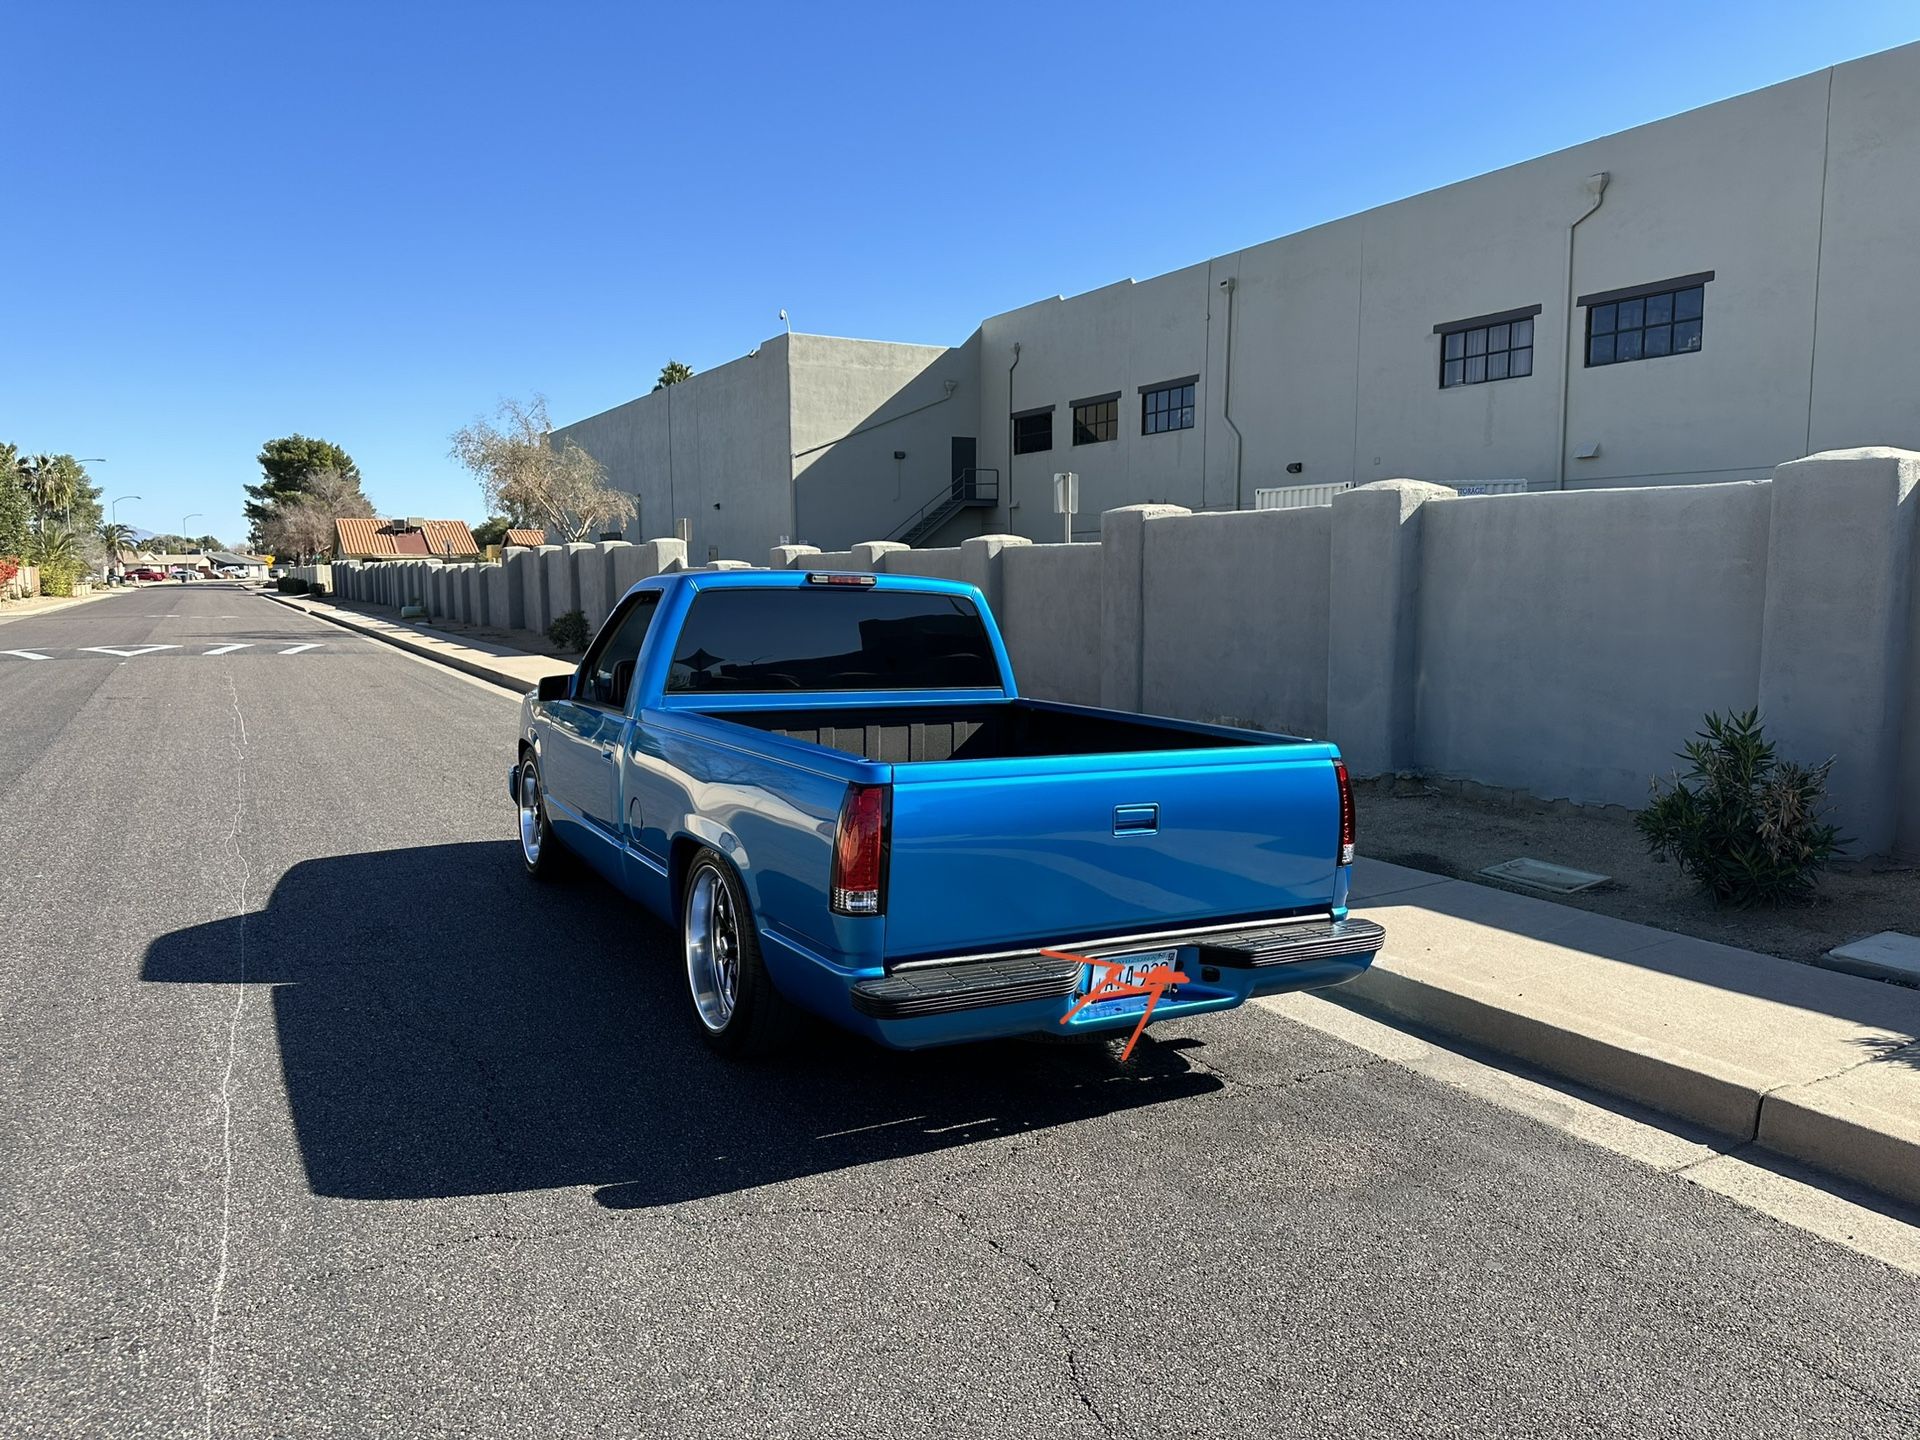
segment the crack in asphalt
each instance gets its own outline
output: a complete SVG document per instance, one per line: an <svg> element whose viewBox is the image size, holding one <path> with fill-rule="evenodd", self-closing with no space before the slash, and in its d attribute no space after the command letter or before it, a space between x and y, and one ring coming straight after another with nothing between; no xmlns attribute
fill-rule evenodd
<svg viewBox="0 0 1920 1440"><path fill-rule="evenodd" d="M1104 1435L1111 1437L1118 1434L1115 1424L1106 1417L1090 1393L1073 1331L1064 1320L1061 1292L1057 1283L1034 1261L1011 1250L978 1223L974 1217L950 1202L936 1199L929 1203L960 1221L963 1229L978 1236L995 1255L1022 1270L1039 1282L1048 1299L1051 1320L1065 1346L1069 1377L1076 1398Z"/></svg>
<svg viewBox="0 0 1920 1440"><path fill-rule="evenodd" d="M220 1318L230 1267L232 1200L234 1168L233 1129L233 1100L240 1031L247 993L248 970L246 917L251 873L241 841L246 789L247 731L235 683L229 671L225 676L238 735L229 742L234 754L234 817L224 844L239 868L235 907L238 966L234 1003L229 1019L225 1065L216 1099L221 1121L223 1162L217 1256L209 1300L206 1353L202 1373L203 1431L208 1440L213 1436Z"/></svg>

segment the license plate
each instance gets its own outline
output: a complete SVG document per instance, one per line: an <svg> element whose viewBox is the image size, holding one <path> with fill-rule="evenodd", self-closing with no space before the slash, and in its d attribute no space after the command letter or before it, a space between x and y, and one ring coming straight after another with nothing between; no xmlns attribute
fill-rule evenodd
<svg viewBox="0 0 1920 1440"><path fill-rule="evenodd" d="M1091 993L1100 986L1139 988L1150 973L1162 967L1177 969L1177 950L1169 949L1144 954L1119 957L1087 966L1082 978L1082 993Z"/></svg>

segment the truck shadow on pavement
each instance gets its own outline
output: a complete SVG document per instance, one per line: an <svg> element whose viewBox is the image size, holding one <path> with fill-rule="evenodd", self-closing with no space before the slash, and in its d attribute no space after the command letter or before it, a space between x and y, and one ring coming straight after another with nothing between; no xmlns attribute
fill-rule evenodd
<svg viewBox="0 0 1920 1440"><path fill-rule="evenodd" d="M285 1092L313 1192L356 1199L412 1199L589 1185L614 1209L662 1205L1088 1119L1221 1089L1220 1079L1146 1036L1124 1067L1103 1050L1016 1042L906 1054L886 1051L821 1024L782 1058L748 1066L715 1057L693 1030L674 933L596 879L542 885L526 880L512 840L415 848L302 861L283 874L262 911L166 934L147 949L142 979L165 983L270 985Z"/></svg>

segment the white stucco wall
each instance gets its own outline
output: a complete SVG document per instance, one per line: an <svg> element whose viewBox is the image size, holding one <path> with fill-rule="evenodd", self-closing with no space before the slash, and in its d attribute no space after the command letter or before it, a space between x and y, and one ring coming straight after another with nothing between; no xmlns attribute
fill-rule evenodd
<svg viewBox="0 0 1920 1440"><path fill-rule="evenodd" d="M1777 464L1817 449L1874 444L1920 447L1920 397L1908 340L1920 322L1920 43L1858 60L1156 276L1035 302L991 317L955 348L780 335L750 356L566 429L642 497L641 533L668 535L680 515L695 521L694 561L716 542L722 553L758 557L783 537L833 550L886 536L949 476L952 437L976 436L979 466L1000 472L1001 503L958 516L926 545L996 532L1058 542L1049 477L1066 469L1082 477L1077 538L1095 538L1103 510L1148 501L1207 511L1248 507L1257 487L1409 477L1451 484L1520 478L1543 490L1760 480ZM1582 296L1707 272L1703 348L1693 353L1586 368ZM1441 390L1438 324L1539 305L1531 376ZM1142 435L1141 388L1197 375L1194 429ZM1118 391L1119 437L1103 444L1072 444L1072 402ZM1053 406L1053 449L1011 456L1010 414ZM1570 231L1592 202L1588 178L1608 175L1601 205Z"/></svg>
<svg viewBox="0 0 1920 1440"><path fill-rule="evenodd" d="M722 558L762 554L789 526L789 370L785 335L765 341L756 352L555 431L555 442L573 441L602 463L609 483L636 496L640 513L625 531L630 540L673 536L678 519L692 521L691 562L703 563L714 546Z"/></svg>

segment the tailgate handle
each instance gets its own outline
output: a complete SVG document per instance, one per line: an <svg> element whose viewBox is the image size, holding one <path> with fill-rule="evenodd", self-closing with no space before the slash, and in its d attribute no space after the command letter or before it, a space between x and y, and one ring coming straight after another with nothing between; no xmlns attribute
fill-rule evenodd
<svg viewBox="0 0 1920 1440"><path fill-rule="evenodd" d="M1114 812L1113 833L1117 835L1151 833L1157 832L1159 814L1157 804L1118 805Z"/></svg>

